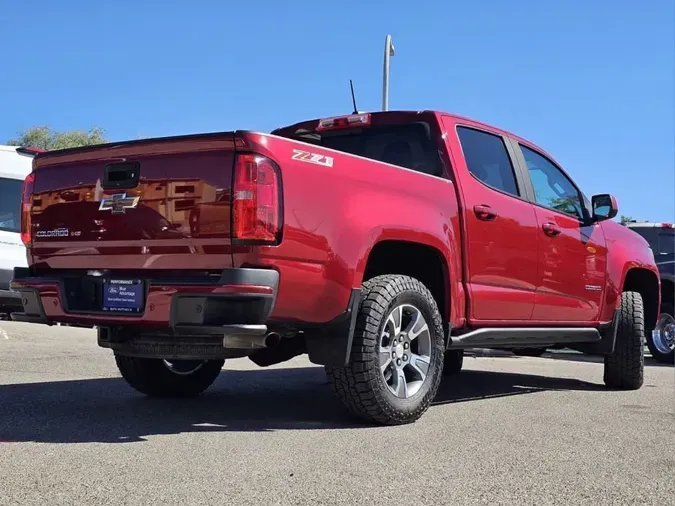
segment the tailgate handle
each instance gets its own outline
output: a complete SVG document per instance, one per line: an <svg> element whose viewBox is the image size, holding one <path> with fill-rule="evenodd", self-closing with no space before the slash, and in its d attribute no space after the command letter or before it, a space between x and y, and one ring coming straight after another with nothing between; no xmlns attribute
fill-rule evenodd
<svg viewBox="0 0 675 506"><path fill-rule="evenodd" d="M140 162L120 162L106 165L104 168L104 175L102 183L102 189L125 189L134 188L139 184Z"/></svg>

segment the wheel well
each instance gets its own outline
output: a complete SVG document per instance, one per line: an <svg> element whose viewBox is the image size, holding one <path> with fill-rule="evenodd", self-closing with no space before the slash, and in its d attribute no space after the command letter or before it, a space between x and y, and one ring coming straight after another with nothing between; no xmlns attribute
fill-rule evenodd
<svg viewBox="0 0 675 506"><path fill-rule="evenodd" d="M645 329L649 332L655 327L659 310L658 303L658 296L659 292L657 276L652 272L648 270L639 268L629 269L625 279L623 291L634 291L639 292L642 296L645 314Z"/></svg>
<svg viewBox="0 0 675 506"><path fill-rule="evenodd" d="M418 243L399 241L383 241L376 244L371 251L365 269L363 280L367 280L379 275L388 274L398 274L407 275L417 279L429 289L437 304L445 325L449 320L449 284L448 267L444 257L440 251L433 247Z"/></svg>

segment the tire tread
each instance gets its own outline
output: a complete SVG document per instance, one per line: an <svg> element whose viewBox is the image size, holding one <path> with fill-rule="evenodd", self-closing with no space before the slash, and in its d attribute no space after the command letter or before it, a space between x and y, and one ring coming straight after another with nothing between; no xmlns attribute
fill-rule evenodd
<svg viewBox="0 0 675 506"><path fill-rule="evenodd" d="M605 385L611 388L626 390L635 390L640 388L644 381L644 357L645 325L643 301L640 292L627 291L622 294L614 353L605 357L604 378Z"/></svg>

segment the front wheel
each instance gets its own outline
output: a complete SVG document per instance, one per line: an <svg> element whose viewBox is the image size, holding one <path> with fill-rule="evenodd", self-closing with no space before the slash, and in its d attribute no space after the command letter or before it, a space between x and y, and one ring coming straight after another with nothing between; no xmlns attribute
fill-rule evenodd
<svg viewBox="0 0 675 506"><path fill-rule="evenodd" d="M411 423L420 418L435 397L442 377L444 354L444 340L441 316L434 298L426 287L418 280L404 275L383 275L371 279L363 283L349 364L341 367L326 367L326 373L334 391L349 410L363 419L385 425L391 425Z"/></svg>
<svg viewBox="0 0 675 506"><path fill-rule="evenodd" d="M643 300L641 294L637 292L623 292L619 312L619 318L614 350L612 354L605 357L604 364L604 382L607 387L626 390L638 390L644 383L644 315Z"/></svg>
<svg viewBox="0 0 675 506"><path fill-rule="evenodd" d="M190 397L199 395L211 385L218 376L224 364L224 360L171 360L131 357L116 354L115 358L117 366L122 376L131 387L143 394L155 397Z"/></svg>
<svg viewBox="0 0 675 506"><path fill-rule="evenodd" d="M663 303L661 309L661 315L654 330L651 335L647 335L647 345L653 358L659 362L673 365L675 362L675 311L672 303Z"/></svg>

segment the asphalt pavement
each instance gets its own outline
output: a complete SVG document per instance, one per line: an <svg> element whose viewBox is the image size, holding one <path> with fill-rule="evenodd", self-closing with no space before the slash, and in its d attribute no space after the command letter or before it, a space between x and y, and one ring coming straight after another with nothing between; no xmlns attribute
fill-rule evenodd
<svg viewBox="0 0 675 506"><path fill-rule="evenodd" d="M263 370L246 359L228 361L218 381L200 398L180 401L147 399L129 388L118 375L111 352L98 348L92 330L0 322L0 505L148 505L153 504L312 505L323 504L404 505L477 504L502 505L672 505L675 492L675 369L647 359L645 386L637 392L607 391L602 384L602 360L570 353L553 353L539 359L507 355L468 357L460 375L444 380L433 406L417 423L399 427L370 427L351 420L331 392L322 369L301 358Z"/></svg>

